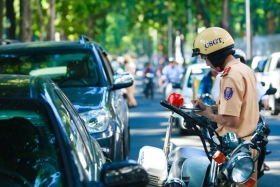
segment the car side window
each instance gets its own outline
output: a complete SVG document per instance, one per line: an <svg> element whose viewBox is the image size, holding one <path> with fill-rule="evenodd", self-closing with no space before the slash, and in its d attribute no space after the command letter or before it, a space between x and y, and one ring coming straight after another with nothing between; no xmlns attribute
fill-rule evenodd
<svg viewBox="0 0 280 187"><path fill-rule="evenodd" d="M112 67L107 57L106 58L106 53L100 46L98 49L97 47L98 54L99 54L102 61L102 64L105 70L111 85L112 85L113 81L113 76L114 72Z"/></svg>
<svg viewBox="0 0 280 187"><path fill-rule="evenodd" d="M187 83L187 87L190 88L194 85L193 84L194 79L201 81L204 75L208 73L207 72L210 70L208 69L195 69L191 70Z"/></svg>
<svg viewBox="0 0 280 187"><path fill-rule="evenodd" d="M45 104L41 102L22 99L2 99L0 102L1 107L0 112L0 129L1 127L0 136L0 168L17 174L21 178L25 178L25 182L27 186L66 186L65 175L65 169L61 152L59 148L58 142L54 132L51 119ZM11 179L11 182L19 178ZM6 186L10 186L7 183Z"/></svg>
<svg viewBox="0 0 280 187"><path fill-rule="evenodd" d="M269 57L265 65L264 70L265 73L269 72L272 59L272 57Z"/></svg>
<svg viewBox="0 0 280 187"><path fill-rule="evenodd" d="M280 58L278 58L277 64L276 68L280 68Z"/></svg>

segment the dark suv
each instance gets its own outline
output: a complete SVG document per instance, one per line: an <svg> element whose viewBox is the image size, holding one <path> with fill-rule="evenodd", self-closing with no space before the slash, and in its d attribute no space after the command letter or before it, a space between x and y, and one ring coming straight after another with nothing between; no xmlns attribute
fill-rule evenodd
<svg viewBox="0 0 280 187"><path fill-rule="evenodd" d="M131 74L127 72L120 74L115 74L105 51L100 45L95 42L90 41L84 36L80 36L79 41L49 41L39 42L17 43L0 46L0 73L6 74L42 75L52 79L64 92L73 104L84 121L90 134L98 141L106 157L111 160L123 160L129 158L130 148L130 140L128 107L121 89L133 85L133 78Z"/></svg>

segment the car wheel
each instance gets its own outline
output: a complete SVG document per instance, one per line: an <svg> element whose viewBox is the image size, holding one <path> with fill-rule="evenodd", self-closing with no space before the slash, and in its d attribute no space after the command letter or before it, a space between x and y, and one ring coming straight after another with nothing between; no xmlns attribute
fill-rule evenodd
<svg viewBox="0 0 280 187"><path fill-rule="evenodd" d="M269 97L269 103L272 108L271 116L272 115L278 115L280 112L276 105L277 102L274 95L273 95Z"/></svg>
<svg viewBox="0 0 280 187"><path fill-rule="evenodd" d="M123 158L124 160L128 160L130 157L130 128L128 125L127 131L124 136L123 141L124 146L123 147L124 156Z"/></svg>
<svg viewBox="0 0 280 187"><path fill-rule="evenodd" d="M279 114L280 112L279 110L273 110L275 111L271 112L271 115L275 115L274 116Z"/></svg>

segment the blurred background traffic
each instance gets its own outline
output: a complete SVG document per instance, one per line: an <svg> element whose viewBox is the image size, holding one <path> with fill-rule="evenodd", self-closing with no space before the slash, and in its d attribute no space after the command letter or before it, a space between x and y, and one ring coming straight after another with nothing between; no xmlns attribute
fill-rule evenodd
<svg viewBox="0 0 280 187"><path fill-rule="evenodd" d="M266 91L271 86L278 89L274 95L269 96L270 114L278 116L280 109L280 0L274 0L210 0L156 0L152 1L146 0L121 0L117 1L105 0L100 1L92 0L76 1L72 0L0 0L0 45L6 46L14 43L42 42L38 47L50 41L79 41L80 47L90 41L101 44L95 49L101 51L95 59L106 59L110 62L115 73L130 72L139 86L135 89L135 84L129 87L122 86L121 92L127 100L127 107L133 112L137 106L141 107L143 103L139 103L139 96L134 97L137 91L146 100L166 99L171 92L181 92L187 104L194 98L204 98L210 105L214 100L211 90L201 91L200 87L202 80L207 78L214 82L215 77L200 57L191 57L193 41L196 35L207 27L218 26L227 30L232 36L235 42L235 48L245 52L245 63L255 71L258 80L262 82ZM122 155L127 160L129 156L130 142L128 112L125 112L126 132L126 137L123 141L127 143L126 147L126 155ZM175 125L179 127L179 135L188 134L182 126L182 119L178 118ZM5 46L1 52L6 59ZM80 35L88 36L81 41ZM99 61L100 70L103 68L101 60ZM12 58L22 51L18 50ZM10 47L10 53L15 49ZM212 88L213 84L205 86ZM101 145L104 154L105 148ZM104 74L105 71L99 71Z"/></svg>

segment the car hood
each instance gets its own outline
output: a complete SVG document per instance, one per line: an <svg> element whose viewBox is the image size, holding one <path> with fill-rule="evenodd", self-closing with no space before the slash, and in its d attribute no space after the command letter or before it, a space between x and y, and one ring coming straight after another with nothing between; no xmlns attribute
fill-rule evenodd
<svg viewBox="0 0 280 187"><path fill-rule="evenodd" d="M86 112L92 110L103 108L105 105L105 100L108 90L104 87L75 87L71 88L61 88L62 90L69 99L79 113Z"/></svg>

